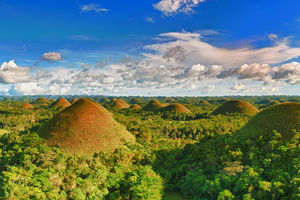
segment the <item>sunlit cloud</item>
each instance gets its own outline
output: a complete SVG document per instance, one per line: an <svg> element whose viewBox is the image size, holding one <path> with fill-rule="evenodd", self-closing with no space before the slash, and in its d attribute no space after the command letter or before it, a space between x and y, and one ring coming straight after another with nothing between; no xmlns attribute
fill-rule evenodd
<svg viewBox="0 0 300 200"><path fill-rule="evenodd" d="M162 0L157 3L153 5L156 9L164 13L164 15L169 16L175 13L180 12L187 13L191 11L192 11L193 7L197 6L198 4L207 1L205 0Z"/></svg>

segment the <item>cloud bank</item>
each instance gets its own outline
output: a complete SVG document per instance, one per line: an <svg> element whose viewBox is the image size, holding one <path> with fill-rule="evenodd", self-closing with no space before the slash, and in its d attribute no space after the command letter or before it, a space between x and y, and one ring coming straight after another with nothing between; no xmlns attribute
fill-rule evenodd
<svg viewBox="0 0 300 200"><path fill-rule="evenodd" d="M18 66L12 61L2 63L0 70L0 83L5 84L11 84L14 92L24 94L105 94L164 95L184 95L188 94L203 95L219 94L217 95L234 94L277 94L283 88L295 88L299 93L300 75L300 62L289 62L290 59L294 59L300 56L300 48L290 47L287 39L280 40L272 35L273 46L258 48L245 47L234 49L219 48L204 41L202 35L198 33L182 32L172 32L159 35L153 44L144 47L143 57L139 59L128 57L117 63L111 64L104 63L103 65L87 63L79 63L71 67L61 67L39 68L30 75L28 68ZM50 61L56 61L61 59L61 54L54 52L48 52L43 55L44 59Z"/></svg>
<svg viewBox="0 0 300 200"><path fill-rule="evenodd" d="M7 62L3 62L0 68L0 82L3 83L7 84L14 83L28 82L31 81L31 78L29 74L29 69L26 67L21 67L17 66L13 59L12 61Z"/></svg>

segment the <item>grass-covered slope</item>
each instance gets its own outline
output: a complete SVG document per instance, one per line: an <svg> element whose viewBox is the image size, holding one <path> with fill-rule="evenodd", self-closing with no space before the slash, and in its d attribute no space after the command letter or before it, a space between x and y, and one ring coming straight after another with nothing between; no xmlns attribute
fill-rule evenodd
<svg viewBox="0 0 300 200"><path fill-rule="evenodd" d="M86 98L82 98L71 106L59 113L53 118L39 131L39 135L47 140L47 144L52 145L56 145L69 152L75 154L91 154L102 151L112 151L122 145L122 140L127 141L133 141L136 139L113 119L111 114L107 110L97 103Z"/></svg>
<svg viewBox="0 0 300 200"><path fill-rule="evenodd" d="M258 134L268 134L275 130L282 134L282 139L287 140L293 136L296 131L300 132L300 103L284 103L275 105L262 111L252 118L246 126L241 130L242 134L245 134L249 136L258 136Z"/></svg>
<svg viewBox="0 0 300 200"><path fill-rule="evenodd" d="M137 104L132 104L130 107L131 110L139 110L143 108L139 105Z"/></svg>
<svg viewBox="0 0 300 200"><path fill-rule="evenodd" d="M24 108L25 110L34 108L34 106L28 103L24 103L22 106L23 110Z"/></svg>
<svg viewBox="0 0 300 200"><path fill-rule="evenodd" d="M130 105L125 101L121 99L113 99L111 103L113 108L117 110L125 109L130 107Z"/></svg>
<svg viewBox="0 0 300 200"><path fill-rule="evenodd" d="M143 109L143 110L148 111L157 111L164 107L168 105L169 104L163 104L157 100L155 99L153 100L151 100Z"/></svg>
<svg viewBox="0 0 300 200"><path fill-rule="evenodd" d="M160 111L164 111L175 112L190 113L192 112L183 105L178 103L173 103L160 109Z"/></svg>
<svg viewBox="0 0 300 200"><path fill-rule="evenodd" d="M47 99L43 97L39 97L41 98L37 98L34 102L34 103L38 103L42 104L43 103L47 103L47 104L51 102Z"/></svg>
<svg viewBox="0 0 300 200"><path fill-rule="evenodd" d="M72 104L76 103L78 100L77 98L73 98L70 102Z"/></svg>
<svg viewBox="0 0 300 200"><path fill-rule="evenodd" d="M63 98L59 98L53 105L53 108L56 110L62 110L70 106L71 104L70 102Z"/></svg>
<svg viewBox="0 0 300 200"><path fill-rule="evenodd" d="M251 116L255 115L258 111L259 110L249 103L241 100L231 100L226 102L216 109L212 114L215 115L220 114L225 115L228 113L240 113L245 114Z"/></svg>

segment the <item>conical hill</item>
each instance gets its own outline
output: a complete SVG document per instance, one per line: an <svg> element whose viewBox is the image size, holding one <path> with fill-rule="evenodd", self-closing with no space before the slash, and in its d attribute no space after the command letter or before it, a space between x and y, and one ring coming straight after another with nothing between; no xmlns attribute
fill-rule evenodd
<svg viewBox="0 0 300 200"><path fill-rule="evenodd" d="M63 98L59 98L53 105L53 108L56 110L62 110L70 106L71 104L70 102Z"/></svg>
<svg viewBox="0 0 300 200"><path fill-rule="evenodd" d="M136 138L113 119L111 113L99 104L86 98L81 98L81 99L55 116L39 131L40 136L46 139L48 145L56 145L70 153L75 154L91 155L98 152L103 151L108 152L122 146L122 141L133 142Z"/></svg>
<svg viewBox="0 0 300 200"><path fill-rule="evenodd" d="M281 133L282 139L287 140L294 136L295 132L300 132L300 103L294 103L288 102L290 103L284 103L275 105L265 109L256 115L241 129L241 133L247 136L254 136L256 137L261 135L270 134L275 130L280 133Z"/></svg>
<svg viewBox="0 0 300 200"><path fill-rule="evenodd" d="M183 105L178 103L174 103L172 104L171 104L167 106L160 109L162 111L177 112L190 113L192 112Z"/></svg>
<svg viewBox="0 0 300 200"><path fill-rule="evenodd" d="M155 100L151 100L143 109L143 110L150 111L157 111L164 107L168 105L169 104L163 104L158 101L159 100L153 99Z"/></svg>
<svg viewBox="0 0 300 200"><path fill-rule="evenodd" d="M119 110L129 108L130 106L127 102L121 99L113 99L111 102L112 105L114 109Z"/></svg>
<svg viewBox="0 0 300 200"><path fill-rule="evenodd" d="M259 110L249 103L241 100L231 100L226 102L216 109L212 114L214 115L221 114L225 115L228 113L242 113L251 116L255 115L258 111Z"/></svg>

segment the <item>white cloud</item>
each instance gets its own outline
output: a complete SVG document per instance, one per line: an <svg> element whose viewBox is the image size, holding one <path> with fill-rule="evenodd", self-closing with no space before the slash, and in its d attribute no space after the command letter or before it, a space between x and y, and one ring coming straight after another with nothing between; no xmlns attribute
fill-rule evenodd
<svg viewBox="0 0 300 200"><path fill-rule="evenodd" d="M271 66L267 64L262 64L254 63L252 64L245 64L239 67L231 68L223 71L216 77L220 78L235 77L239 79L248 79L259 80L263 80L265 76L271 72Z"/></svg>
<svg viewBox="0 0 300 200"><path fill-rule="evenodd" d="M231 90L235 90L238 91L244 89L245 89L246 85L245 87L245 84L241 83L235 83L231 88Z"/></svg>
<svg viewBox="0 0 300 200"><path fill-rule="evenodd" d="M278 35L273 33L269 34L268 33L268 38L271 40L276 40L278 37Z"/></svg>
<svg viewBox="0 0 300 200"><path fill-rule="evenodd" d="M84 5L81 7L81 11L84 12L89 12L93 11L97 13L106 12L109 10L105 8L102 8L100 5L96 4L86 4L88 5Z"/></svg>
<svg viewBox="0 0 300 200"><path fill-rule="evenodd" d="M17 66L13 59L12 61L7 62L3 62L0 68L0 82L3 83L15 83L24 82L28 82L32 79L31 78L29 74L29 70L27 67L23 67Z"/></svg>
<svg viewBox="0 0 300 200"><path fill-rule="evenodd" d="M155 23L155 21L152 17L148 17L147 16L146 21L151 23Z"/></svg>
<svg viewBox="0 0 300 200"><path fill-rule="evenodd" d="M182 64L188 66L200 63L207 66L216 64L226 67L237 67L244 64L259 63L275 64L289 60L300 56L300 47L290 47L288 39L278 40L270 47L256 48L245 47L233 49L229 49L217 47L205 42L199 33L181 32L171 32L169 33L160 34L158 39L160 39L158 43L146 46L145 49L151 51L150 53L144 53L143 55L148 59L155 63L178 65Z"/></svg>
<svg viewBox="0 0 300 200"><path fill-rule="evenodd" d="M296 62L290 62L292 63L283 64L283 65L272 68L272 79L275 80L280 81L280 80L290 84L300 84L300 63Z"/></svg>
<svg viewBox="0 0 300 200"><path fill-rule="evenodd" d="M62 57L60 53L58 52L47 52L45 53L41 56L41 60L50 61L58 61L62 59Z"/></svg>
<svg viewBox="0 0 300 200"><path fill-rule="evenodd" d="M178 12L182 12L186 13L192 11L192 8L205 1L207 0L162 0L152 6L158 10L159 10L164 13L164 15L168 16Z"/></svg>
<svg viewBox="0 0 300 200"><path fill-rule="evenodd" d="M273 46L255 49L247 47L234 49L228 49L216 47L204 41L203 37L200 33L178 32L161 34L154 44L145 47L144 57L137 59L133 59L129 57L118 63L112 64L104 64L76 63L70 67L57 67L45 68L37 70L35 75L31 80L27 68L17 66L11 62L8 67L1 67L0 72L0 80L4 83L15 83L14 87L14 91L25 94L128 94L151 95L149 94L163 95L171 94L176 95L182 95L191 94L198 95L215 94L219 95L240 93L245 94L252 94L277 93L286 87L294 89L293 91L297 91L297 84L300 84L300 63L296 62L286 62L286 64L277 64L299 56L300 52L299 48L288 46L287 40L281 41L277 38ZM3 71L9 71L4 77ZM19 71L12 75L11 71ZM22 69L24 74L20 76ZM72 57L70 53L68 57Z"/></svg>

